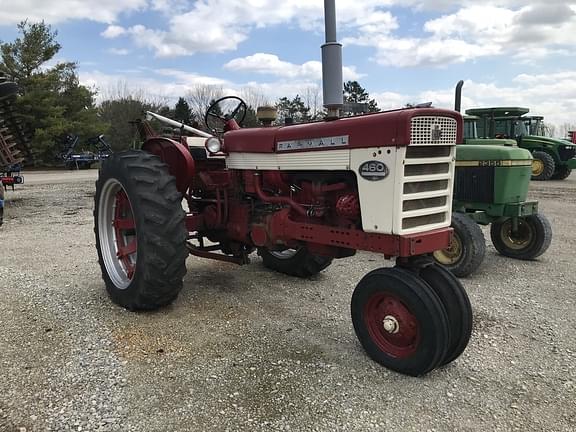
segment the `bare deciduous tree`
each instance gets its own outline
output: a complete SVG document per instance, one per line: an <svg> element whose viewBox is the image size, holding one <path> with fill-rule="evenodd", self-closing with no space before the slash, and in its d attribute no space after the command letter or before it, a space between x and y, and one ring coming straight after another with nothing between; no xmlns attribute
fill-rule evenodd
<svg viewBox="0 0 576 432"><path fill-rule="evenodd" d="M255 110L261 106L267 105L271 105L269 98L265 95L264 91L259 87L251 87L243 87L240 92L240 97L245 101L247 105Z"/></svg>
<svg viewBox="0 0 576 432"><path fill-rule="evenodd" d="M320 94L320 86L311 86L306 88L302 98L305 104L309 109L310 118L313 120L316 120L324 116L324 110L322 98Z"/></svg>
<svg viewBox="0 0 576 432"><path fill-rule="evenodd" d="M569 137L569 132L571 131L575 131L576 129L576 124L567 122L560 125L559 124L558 131L558 136L564 138Z"/></svg>
<svg viewBox="0 0 576 432"><path fill-rule="evenodd" d="M197 119L204 119L205 114L211 102L222 97L223 95L223 90L222 86L202 84L197 84L186 94L185 98L189 105L193 113Z"/></svg>

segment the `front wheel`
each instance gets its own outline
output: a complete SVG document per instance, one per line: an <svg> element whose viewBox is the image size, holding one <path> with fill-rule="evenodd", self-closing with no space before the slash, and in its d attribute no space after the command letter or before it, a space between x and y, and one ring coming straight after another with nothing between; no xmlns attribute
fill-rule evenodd
<svg viewBox="0 0 576 432"><path fill-rule="evenodd" d="M450 333L448 317L439 297L422 278L408 270L396 267L377 269L367 274L358 284L354 291L351 302L351 310L352 320L357 337L367 353L373 360L394 371L413 376L423 375L440 365L447 356L450 340Z"/></svg>
<svg viewBox="0 0 576 432"><path fill-rule="evenodd" d="M182 278L186 272L185 261L188 254L186 243L188 233L185 224L185 217L181 204L181 194L177 191L174 177L169 174L167 166L156 157L142 151L128 151L113 155L102 164L96 186L94 218L95 224L96 246L103 277L108 293L114 302L130 310L151 310L170 303L176 298L182 287Z"/></svg>
<svg viewBox="0 0 576 432"><path fill-rule="evenodd" d="M264 266L270 269L292 276L304 278L312 276L327 268L332 262L332 258L318 255L310 253L306 247L301 247L297 249L288 249L280 251L273 251L266 248L259 248L258 253L262 258Z"/></svg>
<svg viewBox="0 0 576 432"><path fill-rule="evenodd" d="M550 223L543 214L539 213L522 218L518 218L518 225L515 231L512 219L507 219L502 222L496 222L491 225L490 233L493 244L497 251L503 255L517 259L530 260L536 258L541 255L547 250L551 243L552 235L552 229Z"/></svg>
<svg viewBox="0 0 576 432"><path fill-rule="evenodd" d="M478 224L465 214L454 212L452 216L451 226L454 230L451 242L447 248L433 252L433 256L436 261L444 266L457 277L466 277L476 271L483 261L485 254L485 241L483 233Z"/></svg>
<svg viewBox="0 0 576 432"><path fill-rule="evenodd" d="M437 264L432 264L421 269L419 274L434 291L441 301L446 311L450 330L450 343L445 358L441 361L440 365L445 365L453 361L461 355L467 346L472 333L473 319L473 314L471 304L465 289L455 276L443 267Z"/></svg>

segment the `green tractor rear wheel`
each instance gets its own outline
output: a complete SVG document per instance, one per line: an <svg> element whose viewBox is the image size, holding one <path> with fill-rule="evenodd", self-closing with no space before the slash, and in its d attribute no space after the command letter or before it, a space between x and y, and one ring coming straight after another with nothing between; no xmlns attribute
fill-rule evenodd
<svg viewBox="0 0 576 432"><path fill-rule="evenodd" d="M517 259L530 260L536 258L544 253L550 245L552 237L552 231L550 223L543 214L536 214L518 219L518 228L514 230L512 218L501 222L492 223L490 232L492 241L496 249L503 255Z"/></svg>
<svg viewBox="0 0 576 432"><path fill-rule="evenodd" d="M551 155L545 152L541 151L536 151L532 153L533 158L532 165L532 180L542 180L542 181L551 179L554 174L555 170L555 162Z"/></svg>
<svg viewBox="0 0 576 432"><path fill-rule="evenodd" d="M453 213L451 225L454 231L452 241L449 247L438 251L434 252L433 256L436 261L444 266L457 277L466 277L475 271L483 261L485 253L485 240L482 231L476 222L463 213Z"/></svg>
<svg viewBox="0 0 576 432"><path fill-rule="evenodd" d="M551 179L556 180L563 180L570 176L572 170L566 166L559 166L554 174L551 178Z"/></svg>

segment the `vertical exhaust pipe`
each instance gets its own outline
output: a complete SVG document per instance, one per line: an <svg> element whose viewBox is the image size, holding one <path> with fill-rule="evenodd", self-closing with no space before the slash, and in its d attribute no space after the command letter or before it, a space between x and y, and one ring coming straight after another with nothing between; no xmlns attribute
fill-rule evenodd
<svg viewBox="0 0 576 432"><path fill-rule="evenodd" d="M323 97L324 105L328 112L328 118L338 118L343 105L343 83L342 60L342 45L337 42L336 31L336 13L335 0L324 0L325 22L325 44L321 46L322 52Z"/></svg>
<svg viewBox="0 0 576 432"><path fill-rule="evenodd" d="M461 98L462 88L464 84L464 80L460 80L457 84L456 86L455 93L455 101L454 110L458 112L461 112Z"/></svg>

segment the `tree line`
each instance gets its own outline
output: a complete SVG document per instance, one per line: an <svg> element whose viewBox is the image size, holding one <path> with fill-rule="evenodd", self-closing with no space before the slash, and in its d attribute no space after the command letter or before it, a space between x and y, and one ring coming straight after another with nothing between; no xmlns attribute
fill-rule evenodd
<svg viewBox="0 0 576 432"><path fill-rule="evenodd" d="M12 42L0 42L0 74L17 83L20 90L14 109L26 129L32 132L31 147L35 165L55 165L59 163L57 156L62 149L66 135L78 135L81 143L94 136L104 134L115 151L137 146L138 138L130 122L143 117L143 111L151 111L204 130L204 115L209 105L224 95L223 87L208 85L197 85L171 105L167 99L152 97L143 91L136 91L122 83L102 94L100 103L96 101L97 91L79 83L78 66L75 62L53 62L62 47L57 40L57 32L44 22L32 23L25 21L18 25L19 36ZM272 104L260 88L243 88L239 95L249 105L243 127L257 127L256 108L263 105L275 105L278 112L277 124L283 124L287 118L295 122L302 122L323 119L325 112L321 104L320 90L314 86L291 98L281 97ZM362 111L371 112L379 110L376 102L357 81L347 81L344 86L344 102L360 105Z"/></svg>

